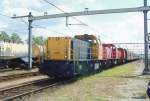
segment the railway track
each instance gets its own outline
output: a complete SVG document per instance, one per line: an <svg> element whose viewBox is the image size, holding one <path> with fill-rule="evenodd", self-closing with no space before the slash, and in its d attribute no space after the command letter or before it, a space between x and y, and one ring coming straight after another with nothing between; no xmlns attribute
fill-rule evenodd
<svg viewBox="0 0 150 101"><path fill-rule="evenodd" d="M18 99L19 101L23 98L22 97L33 94L44 89L59 85L59 84L63 84L65 82L69 80L59 80L47 78L45 79L39 80L23 84L8 88L2 89L0 89L0 101L12 101Z"/></svg>
<svg viewBox="0 0 150 101"><path fill-rule="evenodd" d="M0 73L11 71L14 71L10 68L0 68Z"/></svg>
<svg viewBox="0 0 150 101"><path fill-rule="evenodd" d="M14 68L16 69L10 68L8 68L0 67L0 73L13 71L20 70L25 70L19 67Z"/></svg>
<svg viewBox="0 0 150 101"><path fill-rule="evenodd" d="M30 72L28 73L24 73L18 74L14 74L6 76L0 76L0 82L12 80L23 78L34 76L42 75L38 72Z"/></svg>

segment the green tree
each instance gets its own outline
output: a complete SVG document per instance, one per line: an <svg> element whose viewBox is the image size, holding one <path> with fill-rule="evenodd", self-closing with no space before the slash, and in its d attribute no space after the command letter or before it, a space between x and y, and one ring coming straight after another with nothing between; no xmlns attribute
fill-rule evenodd
<svg viewBox="0 0 150 101"><path fill-rule="evenodd" d="M33 38L33 44L44 45L45 40L44 39L42 36L38 36L38 37L33 36L32 40Z"/></svg>
<svg viewBox="0 0 150 101"><path fill-rule="evenodd" d="M22 40L18 34L14 33L11 35L11 41L15 43L22 43Z"/></svg>
<svg viewBox="0 0 150 101"><path fill-rule="evenodd" d="M4 31L0 31L0 41L2 41L9 42L10 40L10 38L8 34Z"/></svg>

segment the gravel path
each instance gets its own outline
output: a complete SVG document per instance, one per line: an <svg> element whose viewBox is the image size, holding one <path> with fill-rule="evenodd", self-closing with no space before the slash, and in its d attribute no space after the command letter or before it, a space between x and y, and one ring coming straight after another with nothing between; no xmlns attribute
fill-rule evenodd
<svg viewBox="0 0 150 101"><path fill-rule="evenodd" d="M143 71L144 67L143 61L139 61L135 63L137 63L137 66L132 68L135 68L135 70L133 74L134 75L126 76L126 78L122 78L126 80L124 80L124 84L118 85L117 86L118 88L117 89L118 95L120 92L120 99L119 101L149 101L147 97L146 92L147 83L149 80L150 76L148 75L141 75ZM108 100L111 101L117 101L116 99L118 99L114 97L114 100Z"/></svg>

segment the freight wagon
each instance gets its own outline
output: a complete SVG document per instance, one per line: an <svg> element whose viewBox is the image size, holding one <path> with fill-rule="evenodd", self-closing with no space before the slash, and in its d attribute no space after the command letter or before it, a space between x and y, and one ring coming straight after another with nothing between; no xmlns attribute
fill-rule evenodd
<svg viewBox="0 0 150 101"><path fill-rule="evenodd" d="M77 35L73 38L69 37L49 37L47 41L46 46L45 58L39 69L39 71L43 74L45 74L52 77L71 77L76 75L89 73L104 70L102 69L106 69L113 65L115 65L127 62L127 55L126 50L121 48L117 48L112 44L101 44L94 35L89 35L86 34L82 35ZM134 54L132 60L134 60Z"/></svg>
<svg viewBox="0 0 150 101"><path fill-rule="evenodd" d="M28 46L27 44L19 43L12 43L0 41L0 67L6 68L10 67L14 69L15 67L19 66L23 68L25 68L25 64L26 65L28 61L27 56L28 58ZM35 64L40 62L39 60L41 56L43 51L42 50L40 47L34 44L33 46L32 44L32 49L33 53L32 57L34 66Z"/></svg>
<svg viewBox="0 0 150 101"><path fill-rule="evenodd" d="M139 56L136 54L130 51L127 51L127 61L132 61L136 59L139 59Z"/></svg>
<svg viewBox="0 0 150 101"><path fill-rule="evenodd" d="M117 48L117 58L118 64L125 63L127 59L127 53L125 49L121 48Z"/></svg>
<svg viewBox="0 0 150 101"><path fill-rule="evenodd" d="M109 67L111 65L112 66L117 64L117 52L118 52L116 47L114 46L116 45L110 44L102 44L103 48L103 57L104 55L103 59L106 59L107 63L107 67Z"/></svg>

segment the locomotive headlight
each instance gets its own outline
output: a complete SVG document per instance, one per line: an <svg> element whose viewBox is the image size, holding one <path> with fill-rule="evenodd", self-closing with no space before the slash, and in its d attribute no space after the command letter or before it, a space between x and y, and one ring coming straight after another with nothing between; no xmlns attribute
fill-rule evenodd
<svg viewBox="0 0 150 101"><path fill-rule="evenodd" d="M67 56L65 56L65 59L67 59Z"/></svg>

